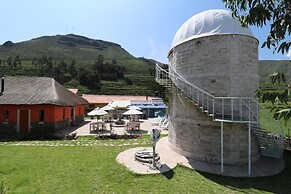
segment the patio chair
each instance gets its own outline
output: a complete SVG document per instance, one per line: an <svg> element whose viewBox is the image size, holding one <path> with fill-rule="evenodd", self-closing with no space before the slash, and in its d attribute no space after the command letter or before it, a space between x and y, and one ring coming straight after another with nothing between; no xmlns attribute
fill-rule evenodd
<svg viewBox="0 0 291 194"><path fill-rule="evenodd" d="M169 119L166 119L162 124L161 126L160 124L160 128L163 130L167 130L168 128L169 123Z"/></svg>
<svg viewBox="0 0 291 194"><path fill-rule="evenodd" d="M164 125L168 120L167 117L162 117L159 123L159 125L160 127Z"/></svg>

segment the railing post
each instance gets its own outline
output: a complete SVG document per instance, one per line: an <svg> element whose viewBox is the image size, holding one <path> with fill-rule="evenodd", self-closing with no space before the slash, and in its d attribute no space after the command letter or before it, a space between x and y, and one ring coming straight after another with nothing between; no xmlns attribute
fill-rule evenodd
<svg viewBox="0 0 291 194"><path fill-rule="evenodd" d="M224 120L224 98L222 98L221 103L221 119Z"/></svg>
<svg viewBox="0 0 291 194"><path fill-rule="evenodd" d="M207 96L207 100L206 98L207 102L206 107L207 107L208 115L209 113L209 107L208 98L208 94Z"/></svg>
<svg viewBox="0 0 291 194"><path fill-rule="evenodd" d="M202 107L204 110L204 95L205 94L201 93L202 97Z"/></svg>
<svg viewBox="0 0 291 194"><path fill-rule="evenodd" d="M232 97L230 101L231 105L231 119L233 122L233 99Z"/></svg>
<svg viewBox="0 0 291 194"><path fill-rule="evenodd" d="M242 100L241 98L239 102L241 103L239 103L240 107L239 109L241 121L243 120L242 116L243 118L242 113Z"/></svg>
<svg viewBox="0 0 291 194"><path fill-rule="evenodd" d="M191 84L191 98L193 102L194 104L195 102L195 97L194 90L195 90L193 86Z"/></svg>
<svg viewBox="0 0 291 194"><path fill-rule="evenodd" d="M249 111L249 123L251 120L251 116L252 112L251 107L251 99L249 99L249 109L248 107Z"/></svg>
<svg viewBox="0 0 291 194"><path fill-rule="evenodd" d="M249 143L248 148L248 175L251 175L251 126L249 121L248 126L248 145Z"/></svg>
<svg viewBox="0 0 291 194"><path fill-rule="evenodd" d="M197 104L199 107L199 90L197 90Z"/></svg>
<svg viewBox="0 0 291 194"><path fill-rule="evenodd" d="M159 71L156 67L156 80L160 81L159 80Z"/></svg>
<svg viewBox="0 0 291 194"><path fill-rule="evenodd" d="M223 140L224 142L223 137L223 122L221 122L221 172L223 175L224 171L224 153L223 152L224 150L223 145L224 147Z"/></svg>
<svg viewBox="0 0 291 194"><path fill-rule="evenodd" d="M213 103L212 101L213 105L213 121L215 118L215 98L213 98Z"/></svg>
<svg viewBox="0 0 291 194"><path fill-rule="evenodd" d="M257 114L256 112L257 116L256 114L257 122L257 126L259 126L260 121L259 114L260 116L260 112L258 111L260 111L259 106L259 102L256 103L257 109Z"/></svg>
<svg viewBox="0 0 291 194"><path fill-rule="evenodd" d="M248 145L249 143L248 148L248 174L250 177L251 173L251 125L250 118L251 120L250 116L251 118L250 114L251 115L250 105L249 107L249 112L248 110L249 114L249 118L248 129ZM249 100L249 106L250 104L250 98Z"/></svg>

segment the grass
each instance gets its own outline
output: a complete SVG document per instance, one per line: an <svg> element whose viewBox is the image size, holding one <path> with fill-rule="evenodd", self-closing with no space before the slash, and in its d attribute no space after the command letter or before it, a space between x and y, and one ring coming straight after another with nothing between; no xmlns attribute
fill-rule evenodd
<svg viewBox="0 0 291 194"><path fill-rule="evenodd" d="M291 189L290 181L291 177L291 152L285 152L286 169L280 174L275 176L262 178L234 178L198 172L179 165L174 169L168 173L152 175L140 175L132 173L124 166L116 162L116 156L121 152L132 147L143 146L150 146L149 136L146 136L141 139L135 140L95 140L92 138L81 138L75 141L36 141L14 142L0 142L0 194L2 185L2 191L9 193L288 193Z"/></svg>
<svg viewBox="0 0 291 194"><path fill-rule="evenodd" d="M279 122L281 125L283 129L283 133L285 137L290 137L291 129L291 123L290 121L286 124L284 119L280 119ZM263 111L260 111L260 122L263 127L264 125L264 128L269 129L272 133L272 130L268 124L269 119L266 120L266 118L263 113ZM270 112L271 108L272 110L273 105L270 103L262 103L261 105L265 107L266 111L268 111L272 116L274 112ZM290 107L290 104L289 105ZM286 106L287 108L287 105ZM276 134L276 131L275 132Z"/></svg>

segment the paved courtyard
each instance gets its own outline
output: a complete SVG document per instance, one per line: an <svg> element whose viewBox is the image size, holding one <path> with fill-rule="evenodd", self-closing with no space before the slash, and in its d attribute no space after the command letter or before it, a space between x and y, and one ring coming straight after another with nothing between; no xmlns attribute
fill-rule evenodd
<svg viewBox="0 0 291 194"><path fill-rule="evenodd" d="M115 122L109 123L111 122L105 123L105 129L101 131L90 131L90 124L96 122L96 118L95 120L87 120L76 126L71 127L60 132L61 133L65 135L70 135L68 134L76 133L77 136L95 135L100 134L110 134L110 124L112 124L112 133L120 135L129 134L150 134L150 131L154 128L160 129L161 133L163 134L167 134L168 132L167 130L159 126L158 122L154 119L150 119L144 120L142 119L139 121L140 125L140 129L138 130L127 130L126 124L124 125L117 125L113 123ZM125 123L129 122L130 121L124 119Z"/></svg>

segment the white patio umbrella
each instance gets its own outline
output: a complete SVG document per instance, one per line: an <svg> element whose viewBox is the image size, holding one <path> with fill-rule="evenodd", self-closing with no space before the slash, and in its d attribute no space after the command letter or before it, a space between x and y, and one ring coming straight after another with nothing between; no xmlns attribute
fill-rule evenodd
<svg viewBox="0 0 291 194"><path fill-rule="evenodd" d="M87 115L90 116L100 116L108 114L108 112L105 112L107 111L101 109L98 107L88 113Z"/></svg>
<svg viewBox="0 0 291 194"><path fill-rule="evenodd" d="M135 109L129 109L129 110L123 113L123 115L141 115L144 114L140 111Z"/></svg>
<svg viewBox="0 0 291 194"><path fill-rule="evenodd" d="M112 108L108 103L107 105L101 108L102 110L107 111L114 110L113 106Z"/></svg>
<svg viewBox="0 0 291 194"><path fill-rule="evenodd" d="M137 106L134 105L129 107L126 109L131 109L140 110L142 109Z"/></svg>

